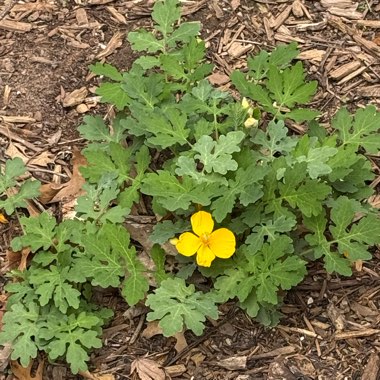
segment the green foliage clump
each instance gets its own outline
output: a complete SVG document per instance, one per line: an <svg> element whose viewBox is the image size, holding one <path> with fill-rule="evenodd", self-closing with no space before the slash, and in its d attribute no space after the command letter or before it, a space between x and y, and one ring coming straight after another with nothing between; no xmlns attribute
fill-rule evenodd
<svg viewBox="0 0 380 380"><path fill-rule="evenodd" d="M86 181L85 194L78 199L75 219L58 223L46 211L37 218L21 218L24 235L13 239L11 246L14 251L28 246L36 254L26 272L13 272L14 281L6 286L10 296L0 342L10 342L13 347L12 359L20 359L24 366L42 349L52 361L63 356L74 371L87 370L88 350L100 347L101 328L111 316L110 311L101 309L92 302L92 294L96 288L118 288L129 306L144 301L151 309L147 320L158 320L166 337L187 328L199 336L204 330L206 317L218 319L218 305L234 299L252 317L266 325L276 324L280 317L277 309L285 292L302 281L307 272L306 263L322 258L327 272L350 276L354 261L371 259L368 247L380 243L380 227L378 215L365 201L373 190L367 185L374 177L365 154L379 151L380 114L372 105L352 113L342 107L331 122L331 134L317 122L319 112L306 106L317 90L317 81L308 81L301 61L293 63L299 53L296 44L280 45L271 52L262 51L248 60L248 72L234 71L231 76L232 83L245 101L235 100L230 93L215 89L207 79L213 68L205 59L205 43L199 38L200 24L196 22L180 22L179 0L156 1L153 9L154 31L140 30L129 33L128 38L133 50L144 53L133 64L129 71L121 73L112 65L96 63L91 70L107 79L97 90L103 101L114 105L118 111L110 129L100 117L86 116L78 131L90 142L83 152L89 163L80 170ZM216 259L210 268L196 267L193 258L177 256L178 272L165 272L167 250L162 249L170 238L189 230L189 217L201 208L210 212L217 223L233 231L237 239L237 250L229 260ZM153 211L162 221L157 223L150 238L153 247L149 253L156 270L145 268L122 223L142 197L148 201ZM17 207L23 207L25 198L36 196L36 184L25 182L15 198L6 198L0 204L9 214ZM0 179L0 194L16 184L16 178L26 170L19 161L9 161ZM190 279L196 269L208 280L209 292L201 291ZM288 124L304 122L306 133L301 136L289 133ZM149 293L152 284L158 285L156 289ZM256 123L246 123L247 119L255 119Z"/></svg>

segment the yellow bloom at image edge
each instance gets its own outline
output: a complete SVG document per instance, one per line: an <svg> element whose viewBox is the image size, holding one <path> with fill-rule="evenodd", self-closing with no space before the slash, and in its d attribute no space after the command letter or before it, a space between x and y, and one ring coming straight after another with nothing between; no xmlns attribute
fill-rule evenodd
<svg viewBox="0 0 380 380"><path fill-rule="evenodd" d="M226 228L221 228L213 231L214 226L214 222L210 213L204 211L200 211L192 215L191 220L192 229L194 233L190 232L186 232L181 234L178 239L172 239L178 252L185 256L190 256L197 254L196 259L198 266L210 267L211 263L216 257L224 259L230 258L236 250L236 240L234 234Z"/></svg>

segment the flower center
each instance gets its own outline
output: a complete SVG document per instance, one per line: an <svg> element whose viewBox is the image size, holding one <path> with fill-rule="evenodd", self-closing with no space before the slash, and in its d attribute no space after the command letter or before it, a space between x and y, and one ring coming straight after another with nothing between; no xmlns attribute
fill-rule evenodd
<svg viewBox="0 0 380 380"><path fill-rule="evenodd" d="M202 244L206 245L207 246L209 245L210 235L205 233L201 235L200 238L202 242Z"/></svg>

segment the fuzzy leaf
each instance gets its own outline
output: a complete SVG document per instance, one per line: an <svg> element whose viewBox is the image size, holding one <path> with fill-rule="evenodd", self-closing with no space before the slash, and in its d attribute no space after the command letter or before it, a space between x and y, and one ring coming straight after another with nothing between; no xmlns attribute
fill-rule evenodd
<svg viewBox="0 0 380 380"><path fill-rule="evenodd" d="M100 334L94 329L102 322L99 318L93 315L82 312L77 315L73 314L66 315L52 310L47 321L41 329L39 335L48 342L45 348L48 353L50 359L54 360L63 355L69 364L72 372L75 374L81 371L86 371L88 368L86 362L90 359L87 350L91 348L100 348L102 343L98 336Z"/></svg>
<svg viewBox="0 0 380 380"><path fill-rule="evenodd" d="M62 313L66 313L69 306L75 309L79 307L80 300L79 299L81 293L68 282L70 279L69 270L68 266L62 269L52 265L48 269L36 268L32 268L30 276L30 283L35 287L35 291L39 298L39 302L42 307L48 304L50 300L53 300L55 305Z"/></svg>
<svg viewBox="0 0 380 380"><path fill-rule="evenodd" d="M275 157L276 153L280 153L285 154L290 153L294 148L297 143L297 140L287 135L288 130L283 121L279 120L276 124L273 120L269 124L266 133L259 129L254 136L251 141L256 144L262 146L262 151L265 156L268 156L268 160L272 161Z"/></svg>
<svg viewBox="0 0 380 380"><path fill-rule="evenodd" d="M241 168L237 170L235 179L228 181L229 186L222 192L222 196L212 203L211 209L214 210L213 214L217 222L221 222L232 210L237 199L239 199L241 204L245 206L255 202L263 196L262 185L258 182L263 179L266 173L266 168L262 166L258 166L254 164L245 169Z"/></svg>
<svg viewBox="0 0 380 380"><path fill-rule="evenodd" d="M131 44L133 50L138 51L147 51L153 53L164 50L165 45L163 40L159 40L154 36L152 32L149 32L143 29L137 31L128 33L128 40Z"/></svg>
<svg viewBox="0 0 380 380"><path fill-rule="evenodd" d="M29 303L28 305L18 304L14 304L5 314L2 320L3 326L2 330L0 333L0 344L11 343L12 345L12 349L11 360L20 360L22 367L27 367L32 359L37 358L37 348L36 339L39 335L39 327L37 323L39 318L39 308L37 304L33 303Z"/></svg>
<svg viewBox="0 0 380 380"><path fill-rule="evenodd" d="M117 68L107 63L101 64L103 63L97 62L96 64L92 65L89 67L92 72L97 75L101 75L115 81L122 81L123 77L121 73L119 72Z"/></svg>
<svg viewBox="0 0 380 380"><path fill-rule="evenodd" d="M348 112L346 108L343 108L338 111L335 117L332 121L332 127L338 130L339 137L343 145L352 145L356 151L360 145L369 153L376 154L380 148L380 140L378 137L378 131L380 127L380 112L377 111L375 106L370 105L363 109L358 109L353 118Z"/></svg>
<svg viewBox="0 0 380 380"><path fill-rule="evenodd" d="M285 173L284 183L279 183L278 185L282 199L286 200L292 208L299 208L302 213L306 216L317 215L322 211L322 205L321 203L331 191L331 189L327 184L313 180L305 179L306 164L304 163L294 165L293 169L288 168Z"/></svg>
<svg viewBox="0 0 380 380"><path fill-rule="evenodd" d="M101 96L101 101L104 103L110 103L116 106L119 111L122 111L125 107L129 105L131 101L130 97L127 94L122 83L118 82L114 83L106 82L100 85L96 90L96 94Z"/></svg>
<svg viewBox="0 0 380 380"><path fill-rule="evenodd" d="M156 197L160 204L169 211L175 211L179 209L187 210L191 203L205 205L205 206L210 204L212 198L218 196L220 189L218 184L205 184L199 185L188 177L184 177L181 181L167 171L159 171L156 173L147 174L143 182L141 190L144 194Z"/></svg>
<svg viewBox="0 0 380 380"><path fill-rule="evenodd" d="M182 331L184 327L193 331L197 336L201 335L204 329L204 323L207 316L216 319L218 316L218 310L212 298L208 295L201 292L196 292L194 285L186 286L185 280L178 278L163 280L160 287L155 290L153 294L148 295L146 303L152 310L147 316L147 321L159 320L159 326L162 328L164 336L172 336L178 332Z"/></svg>
<svg viewBox="0 0 380 380"><path fill-rule="evenodd" d="M203 136L194 144L193 149L198 153L193 157L199 160L204 166L204 170L209 173L214 172L222 174L226 174L230 170L235 171L238 166L236 161L232 159L232 153L240 151L240 143L246 135L240 131L236 131L234 132L230 132L225 135L220 136L219 140L215 141L209 136Z"/></svg>
<svg viewBox="0 0 380 380"><path fill-rule="evenodd" d="M25 247L31 246L32 252L36 252L38 249L42 248L45 250L49 249L52 245L55 234L54 230L56 226L56 220L46 212L42 212L39 216L31 218L24 217L20 218L21 223L24 229L25 235L17 237L12 240L11 244L12 250L18 251Z"/></svg>

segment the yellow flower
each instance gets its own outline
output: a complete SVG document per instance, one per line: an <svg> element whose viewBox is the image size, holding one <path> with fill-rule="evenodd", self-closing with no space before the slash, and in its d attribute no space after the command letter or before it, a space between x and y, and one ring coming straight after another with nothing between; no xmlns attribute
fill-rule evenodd
<svg viewBox="0 0 380 380"><path fill-rule="evenodd" d="M173 241L179 253L185 256L193 256L196 252L197 256L196 258L198 266L210 267L211 263L216 257L226 259L232 256L235 251L236 241L234 234L229 230L225 228L221 228L213 231L214 226L214 222L210 213L202 211L200 211L192 215L191 220L192 229L194 233L188 232L182 233L177 241Z"/></svg>

